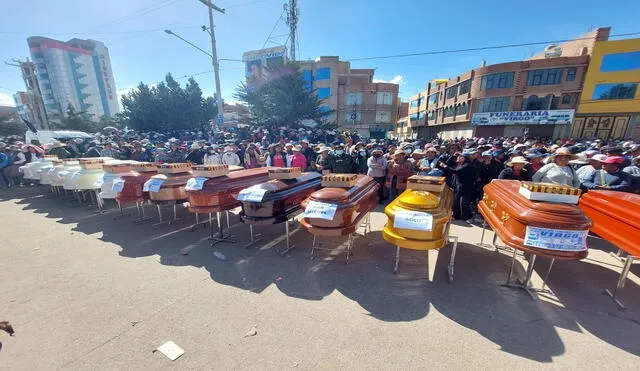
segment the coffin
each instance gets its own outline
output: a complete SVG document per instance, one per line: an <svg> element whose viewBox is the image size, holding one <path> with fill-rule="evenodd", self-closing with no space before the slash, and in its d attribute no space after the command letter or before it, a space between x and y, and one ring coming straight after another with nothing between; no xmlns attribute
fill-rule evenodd
<svg viewBox="0 0 640 371"><path fill-rule="evenodd" d="M241 219L246 223L253 224L271 224L280 223L286 221L290 215L300 210L300 203L304 200L311 194L321 188L321 183L322 177L319 173L311 172L306 172L300 174L297 178L272 180L252 187L252 189L264 190L265 192L262 197L262 201L258 202L243 200L242 205Z"/></svg>
<svg viewBox="0 0 640 371"><path fill-rule="evenodd" d="M102 180L102 184L100 188L100 194L99 194L102 199L115 199L118 193L113 190L113 182L124 174L132 172L132 162L128 161L123 161L116 160L112 163L104 164L103 168L104 174Z"/></svg>
<svg viewBox="0 0 640 371"><path fill-rule="evenodd" d="M584 259L587 255L586 236L591 225L590 219L575 205L534 201L529 200L519 193L520 182L516 180L495 180L483 187L484 197L478 204L478 208L485 220L507 246L527 252L552 258L569 260Z"/></svg>
<svg viewBox="0 0 640 371"><path fill-rule="evenodd" d="M187 163L176 163L174 164L158 164L157 167L158 174L151 176L149 181L157 180L162 181L162 184L157 192L150 190L149 192L150 200L156 202L183 202L188 199L185 188L187 182L192 176L190 169L191 169L191 165Z"/></svg>
<svg viewBox="0 0 640 371"><path fill-rule="evenodd" d="M195 213L210 213L230 210L242 204L236 198L240 191L246 188L269 181L268 168L266 167L235 171L231 171L228 175L209 179L204 182L201 190L190 190L186 192L188 196L188 211Z"/></svg>
<svg viewBox="0 0 640 371"><path fill-rule="evenodd" d="M56 166L52 175L50 184L53 186L57 186L62 187L64 184L64 178L72 171L74 172L80 169L79 165L79 161L76 159L71 159L67 160L62 160L63 164L60 166Z"/></svg>
<svg viewBox="0 0 640 371"><path fill-rule="evenodd" d="M433 192L409 189L405 191L385 208L385 213L389 219L383 230L383 238L394 245L410 249L418 250L441 249L447 242L447 236L452 214L453 192L450 187L444 187L442 192Z"/></svg>
<svg viewBox="0 0 640 371"><path fill-rule="evenodd" d="M55 173L55 168L59 166L59 170L63 169L63 164L62 160L57 159L53 159L53 160L45 162L44 165L38 167L36 171L41 184L46 185L50 185L53 177Z"/></svg>
<svg viewBox="0 0 640 371"><path fill-rule="evenodd" d="M146 182L152 177L158 174L156 164L150 163L141 163L132 165L132 171L121 175L120 177L124 182L121 191L117 193L116 198L118 202L124 203L143 202L150 199L149 191L143 191L144 183Z"/></svg>
<svg viewBox="0 0 640 371"><path fill-rule="evenodd" d="M51 167L52 161L53 160L58 158L55 156L45 156L42 158L40 158L35 161L29 163L24 166L23 172L23 176L25 179L36 180L40 180L40 173L37 171L45 167Z"/></svg>
<svg viewBox="0 0 640 371"><path fill-rule="evenodd" d="M346 235L355 232L361 219L376 206L378 201L377 196L379 185L373 178L365 175L358 175L354 186L349 188L324 188L311 194L307 199L302 202L301 206L305 211L311 202L333 205L335 205L335 213L331 220L318 217L303 217L300 222L302 226L314 235L323 236L337 236Z"/></svg>
<svg viewBox="0 0 640 371"><path fill-rule="evenodd" d="M103 158L98 158L82 159L82 158L78 160L79 162L79 169L65 176L63 187L66 190L79 190L92 189L87 187L91 182L91 185L101 176L103 171L102 168L105 161Z"/></svg>
<svg viewBox="0 0 640 371"><path fill-rule="evenodd" d="M591 190L582 196L579 202L579 207L592 221L591 231L612 243L632 256L640 256L640 195L623 192L600 190Z"/></svg>

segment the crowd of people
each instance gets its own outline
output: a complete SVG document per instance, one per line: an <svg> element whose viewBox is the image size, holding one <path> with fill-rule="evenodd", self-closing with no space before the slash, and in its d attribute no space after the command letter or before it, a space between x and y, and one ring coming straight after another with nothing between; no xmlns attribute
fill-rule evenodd
<svg viewBox="0 0 640 371"><path fill-rule="evenodd" d="M100 157L162 163L225 164L253 168L265 166L294 167L322 173L350 173L367 174L380 184L379 203L393 199L406 188L408 177L415 174L421 175L444 176L448 185L453 188L455 196L453 215L456 219L468 220L473 218L476 202L481 199L483 186L495 179L509 179L560 184L581 188L585 191L596 189L640 193L640 144L630 141L576 140L554 141L536 138L480 138L447 140L439 139L405 142L389 140L362 140L357 134L322 130L290 130L283 128L276 131L261 129L216 132L204 139L201 132L161 133L138 133L131 131L116 131L96 134L93 141L70 140L43 144L0 143L0 186L23 186L18 168L46 154L55 155L59 158Z"/></svg>

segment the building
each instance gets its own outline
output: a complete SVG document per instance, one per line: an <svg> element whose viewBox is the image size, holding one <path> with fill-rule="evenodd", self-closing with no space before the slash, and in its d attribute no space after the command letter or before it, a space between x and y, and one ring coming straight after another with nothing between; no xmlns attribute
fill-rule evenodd
<svg viewBox="0 0 640 371"><path fill-rule="evenodd" d="M39 86L34 62L19 62L18 67L20 68L27 91L25 92L18 92L14 95L14 99L19 115L34 124L37 129L48 129L50 128L44 105L42 94Z"/></svg>
<svg viewBox="0 0 640 371"><path fill-rule="evenodd" d="M49 121L58 122L65 116L68 105L71 104L77 112L85 111L92 119L97 120L103 115L111 116L119 112L119 104L108 50L102 42L91 40L72 39L66 42L56 40L43 37L31 37L27 39L32 59L37 73L39 87L43 98L45 111Z"/></svg>
<svg viewBox="0 0 640 371"><path fill-rule="evenodd" d="M287 62L287 49L282 46L250 51L243 53L242 59L245 64L245 77L250 82L255 79L264 79L268 74L270 68L275 68L282 65Z"/></svg>
<svg viewBox="0 0 640 371"><path fill-rule="evenodd" d="M391 83L379 83L373 82L375 69L352 69L349 62L342 61L336 56L323 56L311 61L299 61L304 78L310 88L314 90L319 98L323 99L324 110L333 112L327 117L327 121L336 123L341 130L357 131L360 136L367 138L384 138L387 132L394 130L396 118L399 85Z"/></svg>
<svg viewBox="0 0 640 371"><path fill-rule="evenodd" d="M486 66L483 61L481 66L450 79L439 79L431 81L424 91L411 97L406 123L409 129L397 134L400 139L443 137L441 138L516 136L528 135L557 138L570 136L571 125L578 103L591 52L597 40L607 40L610 28L601 28L570 42L548 46L544 52L522 61L503 63Z"/></svg>
<svg viewBox="0 0 640 371"><path fill-rule="evenodd" d="M584 82L584 85L571 135L573 137L587 138L598 137L602 139L632 138L640 139L640 90L638 86L640 82L640 38L611 41L600 41L596 42Z"/></svg>

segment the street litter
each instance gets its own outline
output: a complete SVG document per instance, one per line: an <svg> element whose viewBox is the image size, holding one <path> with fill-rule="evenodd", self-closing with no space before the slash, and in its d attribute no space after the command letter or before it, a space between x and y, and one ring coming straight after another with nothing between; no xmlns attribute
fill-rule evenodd
<svg viewBox="0 0 640 371"><path fill-rule="evenodd" d="M184 354L184 350L178 346L172 341L168 341L159 347L155 350L153 352L154 354L157 350L163 354L171 360L173 361L175 360Z"/></svg>

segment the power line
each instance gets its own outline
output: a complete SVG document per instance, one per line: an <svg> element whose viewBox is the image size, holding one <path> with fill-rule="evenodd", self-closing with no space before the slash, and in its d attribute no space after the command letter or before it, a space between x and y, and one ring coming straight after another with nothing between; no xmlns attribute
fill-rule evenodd
<svg viewBox="0 0 640 371"><path fill-rule="evenodd" d="M0 31L0 34L27 35L112 35L129 34L146 33L159 31L163 31L165 28L153 28L155 29L139 30L120 31L104 32L34 32L12 31ZM183 27L174 28L177 30L182 29L190 29L201 28L198 26L187 26Z"/></svg>
<svg viewBox="0 0 640 371"><path fill-rule="evenodd" d="M266 45L270 40L273 33L278 25L282 19L286 11L286 9L285 7L280 15L277 20L272 29L270 33L266 39L261 49L263 49L267 46Z"/></svg>
<svg viewBox="0 0 640 371"><path fill-rule="evenodd" d="M581 40L588 40L595 39L595 35L594 37L579 38L575 39L553 40L514 44L507 44L501 45L459 49L432 51L413 53L402 54L370 57L366 57L347 59L347 61L358 61L367 60L386 59L408 57L430 55L446 54L455 53L474 51L491 50L509 48L529 46L534 46L547 44L560 43ZM611 35L608 37L619 37L640 35L640 32Z"/></svg>
<svg viewBox="0 0 640 371"><path fill-rule="evenodd" d="M138 17L163 8L173 4L174 3L182 0L163 0L165 1L141 8L134 11L128 14L112 20L104 22L93 28L102 28L106 26L106 25L118 23L124 20L130 19L134 17Z"/></svg>

